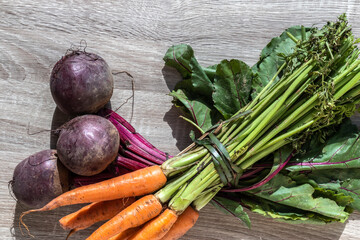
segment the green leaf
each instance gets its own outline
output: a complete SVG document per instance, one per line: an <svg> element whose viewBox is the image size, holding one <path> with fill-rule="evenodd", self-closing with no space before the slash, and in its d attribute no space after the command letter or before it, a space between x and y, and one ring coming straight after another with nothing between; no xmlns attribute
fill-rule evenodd
<svg viewBox="0 0 360 240"><path fill-rule="evenodd" d="M293 224L299 223L320 224L325 224L331 222L337 222L337 219L331 218L315 213L307 211L304 211L298 208L291 207L284 205L251 195L244 194L241 198L241 202L249 209L253 212L262 215L266 217L270 217L278 221L285 222Z"/></svg>
<svg viewBox="0 0 360 240"><path fill-rule="evenodd" d="M316 187L315 190L315 196L319 196L328 198L333 200L340 206L346 207L354 201L352 197L347 195L340 192L335 191L328 189L320 187Z"/></svg>
<svg viewBox="0 0 360 240"><path fill-rule="evenodd" d="M287 49L295 47L295 43L291 40L293 44L286 43L285 45L283 42L285 40L290 40L290 39L286 33L288 32L290 33L298 39L301 40L301 31L302 27L300 26L292 26L284 31L281 35L272 39L261 52L260 59L261 60L265 58L270 55L274 55L274 52L281 52L279 53L283 52L278 50L289 44L290 45L286 47L289 48ZM305 28L306 36L307 37L311 36L310 35L310 28Z"/></svg>
<svg viewBox="0 0 360 240"><path fill-rule="evenodd" d="M302 39L301 26L294 26L287 29L278 37L273 38L262 51L260 56L260 60L251 68L257 76L253 83L252 87L253 89L252 96L253 100L257 95L268 82L275 76L279 69L285 61L284 56L288 56L294 52L294 48L296 44L287 34L287 32L291 33L295 37L300 40ZM309 38L311 28L305 28L305 39ZM275 81L278 80L282 73L280 73L279 76L276 76Z"/></svg>
<svg viewBox="0 0 360 240"><path fill-rule="evenodd" d="M332 197L328 196L334 200L340 205L347 206L356 210L360 211L360 169L344 169L340 168L338 169L331 169L331 171L325 169L321 170L314 170L310 172L293 172L289 173L290 177L299 183L306 183L305 182L309 183L313 186L319 191L319 188L324 189L323 191L331 191Z"/></svg>
<svg viewBox="0 0 360 240"><path fill-rule="evenodd" d="M346 180L341 182L341 186L339 188L339 192L340 192L348 196L352 197L353 201L350 205L353 208L358 211L360 211L360 179L348 179ZM358 173L360 170L359 168Z"/></svg>
<svg viewBox="0 0 360 240"><path fill-rule="evenodd" d="M313 139L305 154L298 154L288 165L286 169L291 172L285 173L299 184L310 183L319 193L319 189L323 189L322 194L334 200L340 205L349 207L360 211L360 152L360 141L359 143L360 133L356 126L352 124L350 120L347 120L338 128L336 132L323 143L319 143Z"/></svg>
<svg viewBox="0 0 360 240"><path fill-rule="evenodd" d="M345 211L345 207L339 205L333 200L324 197L318 194L314 194L316 189L309 184L305 184L297 185L297 183L290 178L282 174L277 174L271 181L264 185L254 190L248 191L259 197L284 205L315 213L320 214L327 217L337 219L343 223L348 217L349 213Z"/></svg>
<svg viewBox="0 0 360 240"><path fill-rule="evenodd" d="M189 78L191 75L192 71L190 66L190 62L193 57L194 59L194 54L193 49L188 45L184 44L180 44L171 47L168 49L163 59L165 61L165 65L176 68L177 71L181 74L183 78Z"/></svg>
<svg viewBox="0 0 360 240"><path fill-rule="evenodd" d="M208 77L204 70L197 61L194 55L193 49L189 45L181 44L170 47L164 57L165 64L172 67L176 68L181 75L185 79L189 79L186 85L185 89L189 94L196 95L201 95L207 101L211 102L211 97L213 90L212 81ZM177 89L184 88L184 85L181 84L176 86L175 90Z"/></svg>
<svg viewBox="0 0 360 240"><path fill-rule="evenodd" d="M352 123L348 122L341 125L340 129L322 145L314 146L313 144L311 151L303 155L299 155L291 161L286 169L289 171L296 171L313 170L330 169L341 168L345 169L350 168L360 168L360 140L359 142L360 135L358 131L356 126L351 124Z"/></svg>
<svg viewBox="0 0 360 240"><path fill-rule="evenodd" d="M213 98L215 108L223 115L224 119L228 119L249 102L250 98L252 75L252 71L247 64L239 60L234 59L229 61L224 59L221 63L217 65L215 78L214 79L214 92L212 96Z"/></svg>
<svg viewBox="0 0 360 240"><path fill-rule="evenodd" d="M211 127L215 124L214 119L218 119L219 114L215 108L209 107L207 103L200 98L196 99L190 99L187 94L185 90L178 89L177 91L173 91L169 94L174 98L176 106L181 108L185 114L191 117L195 123L205 131Z"/></svg>
<svg viewBox="0 0 360 240"><path fill-rule="evenodd" d="M213 86L213 82L216 70L216 65L205 68L202 68L195 58L193 49L189 45L183 44L170 47L164 57L165 65L175 68L182 76L183 80L177 83L174 90L170 94L173 98L173 102L175 106L180 107L184 115L188 117L204 131L208 129L222 118L221 114L215 109L213 99L212 101Z"/></svg>
<svg viewBox="0 0 360 240"><path fill-rule="evenodd" d="M227 214L230 214L236 217L242 221L248 228L251 228L251 223L250 219L248 215L243 209L243 208L238 202L225 198L216 196L211 203L217 208L223 212Z"/></svg>

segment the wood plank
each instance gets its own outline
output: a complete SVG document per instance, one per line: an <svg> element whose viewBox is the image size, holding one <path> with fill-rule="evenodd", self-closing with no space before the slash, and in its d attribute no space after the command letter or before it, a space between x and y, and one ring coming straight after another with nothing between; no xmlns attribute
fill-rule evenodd
<svg viewBox="0 0 360 240"><path fill-rule="evenodd" d="M131 121L138 131L151 141L154 145L167 152L175 154L189 144L188 131L189 125L178 118L180 114L171 106L171 99L167 94L179 79L178 75L163 65L162 57L169 46L180 43L189 43L194 49L201 64L208 65L214 64L223 59L239 58L251 65L255 63L261 50L271 38L278 35L286 28L295 24L316 25L320 26L329 20L335 20L339 14L346 12L355 35L360 36L359 12L360 4L356 1L274 1L233 1L180 0L170 1L88 1L80 0L52 1L36 0L10 1L0 0L0 162L1 168L0 183L0 236L4 239L28 239L27 235L22 236L18 226L18 218L23 208L14 201L9 193L7 183L12 179L12 172L17 163L32 153L54 146L54 142L50 130L67 118L57 111L51 97L48 84L52 65L74 45L79 45L81 40L86 40L88 50L99 54L105 58L114 71L127 71L134 76L135 86L134 105L131 100L120 109L119 113ZM322 226L284 224L250 213L253 225L250 231L238 221L208 206L202 212L198 223L183 239L331 239L359 239L359 213L353 214L347 224L334 224ZM72 207L47 213L35 214L25 219L36 239L64 239L66 234L57 223L58 218L76 208ZM111 102L113 107L120 106L131 94L131 78L123 74L115 75L115 86L114 95ZM77 234L73 239L84 239L94 228Z"/></svg>

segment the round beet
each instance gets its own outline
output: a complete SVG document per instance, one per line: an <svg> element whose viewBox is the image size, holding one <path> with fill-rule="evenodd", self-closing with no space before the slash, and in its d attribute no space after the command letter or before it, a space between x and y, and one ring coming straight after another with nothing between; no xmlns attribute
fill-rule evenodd
<svg viewBox="0 0 360 240"><path fill-rule="evenodd" d="M69 171L58 160L56 150L44 150L28 157L19 163L14 170L13 178L11 182L12 190L18 201L27 206L33 208L38 208L43 206L53 199L69 189L68 183L69 179Z"/></svg>
<svg viewBox="0 0 360 240"><path fill-rule="evenodd" d="M114 86L112 74L108 65L103 58L95 54L81 51L75 51L63 57L56 63L52 71L50 81L50 87L53 98L59 109L68 114L72 115L76 115L88 113L95 113L108 103L112 95Z"/></svg>
<svg viewBox="0 0 360 240"><path fill-rule="evenodd" d="M79 175L85 176L89 176L97 174L103 171L116 157L118 153L120 141L119 133L114 125L106 119L102 117L94 115L84 115L82 116L76 117L68 122L61 128L57 144L57 150L60 161L71 171Z"/></svg>

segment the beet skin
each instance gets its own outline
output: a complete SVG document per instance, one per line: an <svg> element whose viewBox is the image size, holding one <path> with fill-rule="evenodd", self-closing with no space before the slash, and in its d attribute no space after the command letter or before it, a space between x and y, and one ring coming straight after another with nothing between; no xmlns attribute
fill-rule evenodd
<svg viewBox="0 0 360 240"><path fill-rule="evenodd" d="M76 117L68 122L61 128L57 144L57 150L60 161L71 171L79 175L86 176L91 176L102 172L116 157L118 155L120 140L119 134L115 126L111 122L104 118L96 115L84 115Z"/></svg>
<svg viewBox="0 0 360 240"><path fill-rule="evenodd" d="M54 100L60 110L67 114L74 115L79 115L89 113L95 113L108 103L112 95L114 86L112 74L110 68L103 58L95 54L79 51L75 51L65 56L56 63L52 71L50 81L50 89Z"/></svg>
<svg viewBox="0 0 360 240"><path fill-rule="evenodd" d="M44 150L28 157L19 163L14 170L13 179L11 182L12 190L17 200L21 203L31 208L38 208L43 206L56 197L68 190L69 172L57 158L56 150Z"/></svg>

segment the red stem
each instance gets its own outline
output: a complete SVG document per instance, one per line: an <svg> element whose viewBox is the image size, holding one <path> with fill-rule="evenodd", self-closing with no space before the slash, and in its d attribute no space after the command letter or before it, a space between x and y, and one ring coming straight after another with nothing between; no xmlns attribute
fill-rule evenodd
<svg viewBox="0 0 360 240"><path fill-rule="evenodd" d="M166 160L166 156L160 154L152 149L149 148L140 141L137 139L133 137L135 136L126 129L117 121L110 116L109 119L115 126L118 130L120 135L120 140L127 145L128 144L137 146L137 148L141 148L143 153L148 153L148 155L148 156L144 156L142 157L147 158L149 156L153 156L152 162L155 158L161 160L161 163ZM138 154L141 153L140 151ZM159 163L156 161L155 161L155 162Z"/></svg>
<svg viewBox="0 0 360 240"><path fill-rule="evenodd" d="M276 170L267 177L257 183L253 185L242 188L236 189L224 189L220 191L227 192L242 192L252 190L257 188L265 184L271 180L277 174L283 169L293 156L294 152L293 151L288 157Z"/></svg>

